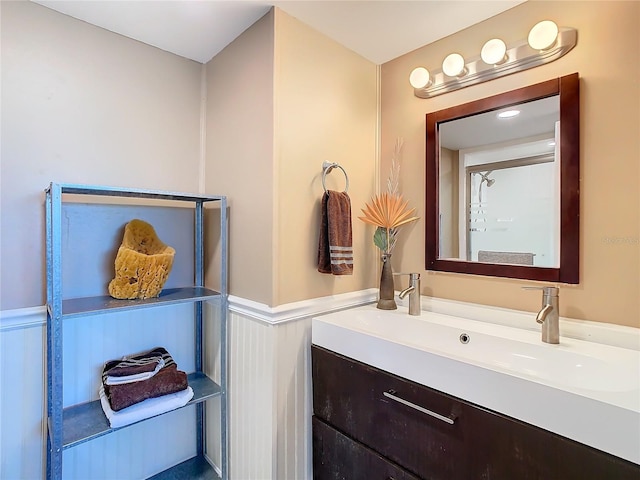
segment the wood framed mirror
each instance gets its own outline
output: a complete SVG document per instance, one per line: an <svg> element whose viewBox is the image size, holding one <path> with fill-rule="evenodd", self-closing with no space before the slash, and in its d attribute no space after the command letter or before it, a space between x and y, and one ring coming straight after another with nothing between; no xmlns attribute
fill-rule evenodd
<svg viewBox="0 0 640 480"><path fill-rule="evenodd" d="M579 142L579 77L576 73L501 94L426 114L426 269L440 271L574 284L579 283ZM508 111L521 111L512 118L498 119L496 114Z"/></svg>

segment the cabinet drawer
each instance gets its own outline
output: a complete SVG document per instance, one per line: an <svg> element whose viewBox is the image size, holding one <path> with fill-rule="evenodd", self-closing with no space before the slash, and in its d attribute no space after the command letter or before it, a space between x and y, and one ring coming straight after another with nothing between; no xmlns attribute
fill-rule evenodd
<svg viewBox="0 0 640 480"><path fill-rule="evenodd" d="M312 353L314 414L333 426L422 478L449 480L459 479L468 480L468 455L465 451L465 417L469 408L457 399L318 347L313 346ZM433 412L443 418L438 418L425 411Z"/></svg>
<svg viewBox="0 0 640 480"><path fill-rule="evenodd" d="M390 462L372 450L357 442L328 425L314 416L313 421L313 464L314 480L419 480L418 478Z"/></svg>
<svg viewBox="0 0 640 480"><path fill-rule="evenodd" d="M463 401L316 346L312 346L313 404L315 415L421 478L432 480L610 480L640 480L640 466L537 427ZM423 410L428 410L445 418L438 418Z"/></svg>

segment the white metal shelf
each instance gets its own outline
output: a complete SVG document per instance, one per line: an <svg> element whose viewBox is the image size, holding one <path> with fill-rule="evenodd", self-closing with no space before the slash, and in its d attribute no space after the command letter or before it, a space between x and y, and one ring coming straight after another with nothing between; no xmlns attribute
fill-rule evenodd
<svg viewBox="0 0 640 480"><path fill-rule="evenodd" d="M92 195L97 196L109 196L135 198L146 198L156 200L165 200L195 202L199 202L220 201L226 198L222 196L212 196L178 192L168 192L156 190L137 189L116 187L96 186L59 183L61 184L52 184L60 188L60 192L64 194Z"/></svg>
<svg viewBox="0 0 640 480"><path fill-rule="evenodd" d="M186 479L195 480L219 480L219 477L215 471L204 457L203 455L199 455L172 467L160 473L149 478L148 480L182 480Z"/></svg>
<svg viewBox="0 0 640 480"><path fill-rule="evenodd" d="M90 401L68 407L63 410L63 441L62 448L67 449L88 441L124 428L128 428L130 425L115 429L111 428L101 406L100 400ZM189 386L194 390L194 396L185 406L196 404L220 395L221 387L203 373L195 371L187 376ZM160 415L163 415L171 412L166 412Z"/></svg>
<svg viewBox="0 0 640 480"><path fill-rule="evenodd" d="M157 306L163 306L184 303L191 303L195 301L201 301L214 300L222 295L218 292L204 287L184 287L163 290L159 297L145 299L123 300L115 299L108 295L97 296L66 299L62 301L62 312L63 318L67 318L74 317L117 312Z"/></svg>

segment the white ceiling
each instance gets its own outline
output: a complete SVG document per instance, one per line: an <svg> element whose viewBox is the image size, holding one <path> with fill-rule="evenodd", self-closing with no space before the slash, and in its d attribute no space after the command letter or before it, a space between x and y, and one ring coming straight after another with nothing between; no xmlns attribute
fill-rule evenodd
<svg viewBox="0 0 640 480"><path fill-rule="evenodd" d="M526 1L524 0L412 0L354 0L350 1L330 0L315 1L191 0L160 1L156 0L32 0L37 3L92 24L201 63L207 62L269 10L274 5L376 64L381 64L495 15Z"/></svg>

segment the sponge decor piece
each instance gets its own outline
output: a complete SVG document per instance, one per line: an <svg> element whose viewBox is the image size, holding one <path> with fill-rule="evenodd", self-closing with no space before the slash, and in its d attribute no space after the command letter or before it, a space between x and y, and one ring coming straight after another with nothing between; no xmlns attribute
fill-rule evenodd
<svg viewBox="0 0 640 480"><path fill-rule="evenodd" d="M139 219L134 219L126 225L123 239L115 260L115 278L109 283L108 290L110 295L117 299L141 299L158 297L171 270L175 253L173 248L163 243L158 237L152 225Z"/></svg>

